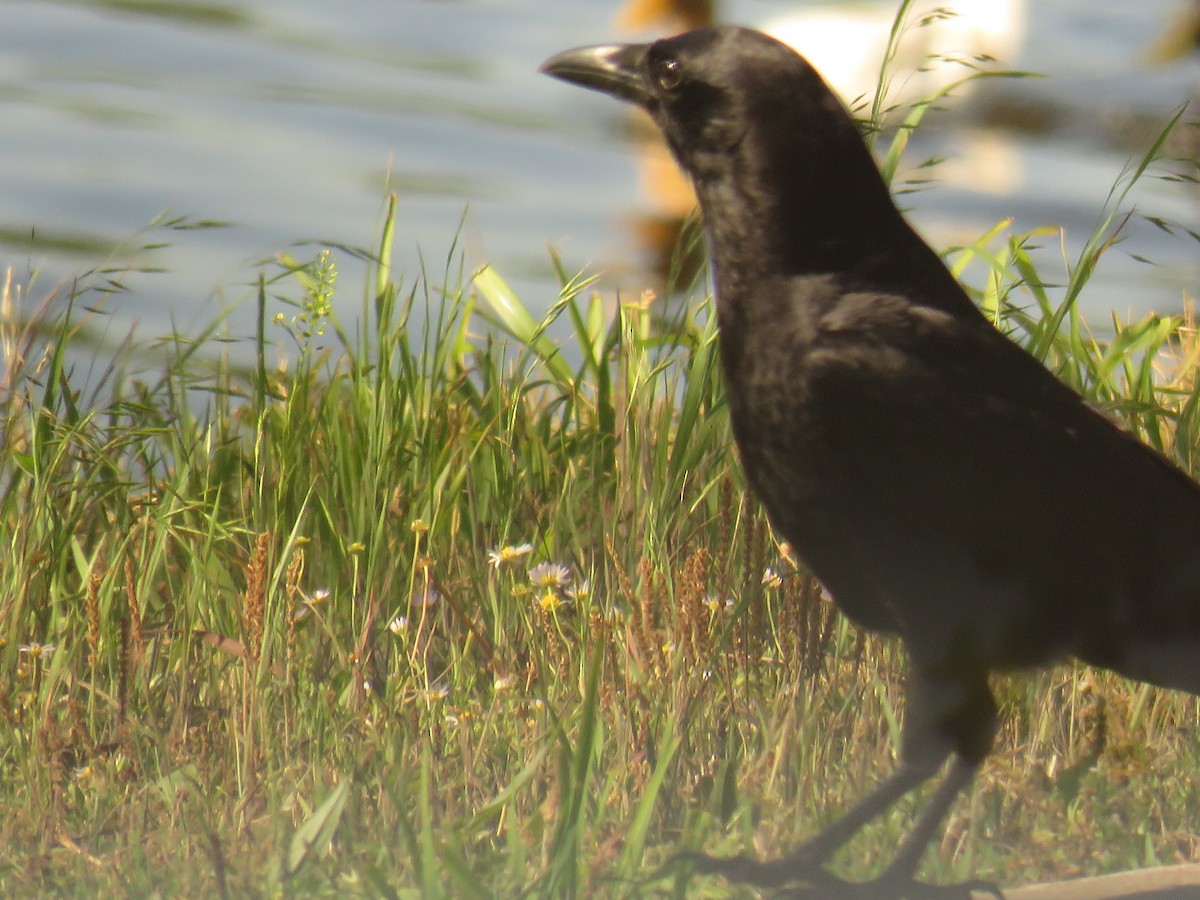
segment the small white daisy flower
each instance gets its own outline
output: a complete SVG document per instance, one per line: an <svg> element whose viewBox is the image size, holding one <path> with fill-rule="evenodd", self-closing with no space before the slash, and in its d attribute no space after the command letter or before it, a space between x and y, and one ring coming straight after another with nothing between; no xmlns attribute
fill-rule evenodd
<svg viewBox="0 0 1200 900"><path fill-rule="evenodd" d="M531 544L526 542L516 545L504 545L498 548L488 551L488 565L497 570L503 566L515 562L532 552L533 548Z"/></svg>
<svg viewBox="0 0 1200 900"><path fill-rule="evenodd" d="M21 644L18 649L20 654L26 655L35 660L41 657L48 657L57 649L57 645L53 644L43 644L36 642L31 642L26 644Z"/></svg>
<svg viewBox="0 0 1200 900"><path fill-rule="evenodd" d="M531 583L538 587L557 589L561 589L570 584L571 578L568 568L560 564L549 562L544 562L529 570L529 578Z"/></svg>
<svg viewBox="0 0 1200 900"><path fill-rule="evenodd" d="M442 600L440 592L431 586L418 587L414 589L410 602L411 608L426 608L434 606Z"/></svg>

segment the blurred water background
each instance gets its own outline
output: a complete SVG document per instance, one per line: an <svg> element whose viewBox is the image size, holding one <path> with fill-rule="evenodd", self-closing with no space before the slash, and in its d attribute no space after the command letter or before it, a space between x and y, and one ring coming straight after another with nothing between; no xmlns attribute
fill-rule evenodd
<svg viewBox="0 0 1200 900"><path fill-rule="evenodd" d="M537 74L542 59L569 46L627 37L616 29L617 4L603 0L544 3L519 0L236 0L192 3L113 0L0 0L0 268L11 266L31 301L107 259L132 266L123 290L104 302L106 329L115 338L135 326L144 334L195 328L249 295L260 262L300 242L374 246L387 192L398 191L397 261L411 276L422 263L437 276L453 246L469 269L491 262L535 310L549 307L559 290L546 245L554 246L568 268L602 272L601 288L637 292L655 281L631 223L644 208L625 109ZM1065 225L1068 255L1089 235L1113 183L1176 109L1200 89L1200 55L1152 66L1146 54L1184 0L1143 0L1137 4L1088 0L1030 0L1013 67L1046 74L1044 79L988 79L962 103L928 118L908 158L946 157L933 171L937 185L904 198L918 227L939 246L973 239L1007 216L1017 230ZM1089 318L1102 328L1112 309L1122 316L1177 311L1198 286L1200 248L1191 237L1164 233L1141 213L1200 229L1200 195L1195 186L1148 179L1134 194L1138 214L1085 297ZM752 24L815 4L743 0L721 6L722 18ZM344 258L340 314L352 318L359 307L361 267ZM253 307L242 304L228 320L234 337L253 333ZM161 215L222 227L142 230ZM1051 240L1044 254L1053 275L1062 250Z"/></svg>

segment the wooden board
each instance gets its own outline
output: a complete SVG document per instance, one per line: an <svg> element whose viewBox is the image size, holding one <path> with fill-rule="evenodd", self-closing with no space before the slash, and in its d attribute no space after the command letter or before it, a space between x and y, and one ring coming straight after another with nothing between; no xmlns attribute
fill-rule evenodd
<svg viewBox="0 0 1200 900"><path fill-rule="evenodd" d="M1200 864L1186 864L1123 872L1104 876L1093 877L1007 889L1003 891L1004 900L1184 900L1188 898L1200 900ZM975 892L976 900L994 900L994 895L982 892Z"/></svg>

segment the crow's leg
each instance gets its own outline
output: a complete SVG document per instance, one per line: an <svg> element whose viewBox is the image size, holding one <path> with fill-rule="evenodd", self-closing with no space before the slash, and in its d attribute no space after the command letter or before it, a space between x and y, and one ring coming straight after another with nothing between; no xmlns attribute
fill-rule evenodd
<svg viewBox="0 0 1200 900"><path fill-rule="evenodd" d="M978 766L956 758L949 770L921 812L917 822L883 873L868 882L850 882L829 874L823 869L818 869L818 874L804 877L805 884L791 891L784 891L779 895L806 900L885 900L971 900L976 891L990 891L1003 898L993 885L978 881L961 884L935 885L918 882L915 877L922 855L938 831L955 799L972 780Z"/></svg>
<svg viewBox="0 0 1200 900"><path fill-rule="evenodd" d="M955 758L946 775L926 804L912 829L883 873L863 886L877 892L866 896L897 897L920 897L969 894L971 889L996 891L996 887L978 882L943 887L921 884L914 879L924 852L937 835L951 807L960 793L969 785L983 760L991 750L997 723L996 705L983 673L953 679L933 677L916 669L909 674L909 705L905 725L904 753L906 759L935 759L949 746Z"/></svg>
<svg viewBox="0 0 1200 900"><path fill-rule="evenodd" d="M919 866L922 855L938 832L949 810L961 792L971 783L979 765L956 757L946 776L940 783L921 812L919 818L880 878L884 881L899 878L911 880Z"/></svg>
<svg viewBox="0 0 1200 900"><path fill-rule="evenodd" d="M805 890L825 896L927 896L931 894L963 893L962 886L943 889L917 883L914 877L923 854L958 795L968 785L991 746L996 724L996 708L984 674L936 678L917 669L911 672L901 767L844 815L795 852L777 860L761 862L744 857L721 859L698 854L686 857L694 862L699 873L720 875L732 881L773 888L794 882L809 885ZM870 822L937 773L947 758L954 756L954 761L890 864L878 878L861 884L848 883L826 872L823 865Z"/></svg>
<svg viewBox="0 0 1200 900"><path fill-rule="evenodd" d="M832 878L821 867L868 823L891 808L897 801L936 774L936 769L905 765L898 770L818 835L787 856L764 862L745 857L719 858L698 854L685 857L694 861L697 871L703 874L718 874L731 881L750 883L763 887L778 886L795 881L809 881L825 883ZM936 827L936 821L929 829Z"/></svg>

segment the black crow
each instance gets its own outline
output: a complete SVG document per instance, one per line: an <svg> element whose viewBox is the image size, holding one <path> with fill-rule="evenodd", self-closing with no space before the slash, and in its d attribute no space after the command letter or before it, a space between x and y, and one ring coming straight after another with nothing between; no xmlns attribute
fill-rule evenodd
<svg viewBox="0 0 1200 900"><path fill-rule="evenodd" d="M732 425L748 481L780 531L855 623L902 638L909 665L902 761L897 771L825 831L785 859L767 862L698 858L702 870L761 885L799 884L812 895L851 891L821 866L867 823L953 761L892 861L861 895L914 895L928 888L913 880L923 851L992 746L998 712L988 682L990 671L1049 665L1069 656L1154 684L1200 694L1200 487L1167 460L1109 422L1026 352L996 330L900 214L852 118L809 64L783 44L752 30L720 26L642 45L598 46L565 51L543 64L549 75L630 101L650 113L695 186L707 231L715 280L721 356Z"/></svg>

